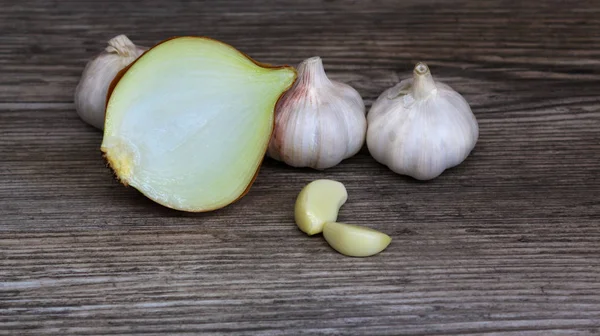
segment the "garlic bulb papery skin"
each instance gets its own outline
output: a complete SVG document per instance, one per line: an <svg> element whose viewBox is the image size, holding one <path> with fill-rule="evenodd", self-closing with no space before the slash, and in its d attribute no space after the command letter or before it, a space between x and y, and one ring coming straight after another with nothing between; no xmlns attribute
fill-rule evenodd
<svg viewBox="0 0 600 336"><path fill-rule="evenodd" d="M364 144L367 126L365 105L359 93L347 84L330 80L326 74L320 57L316 56L305 60L297 66L298 78L294 85L278 102L276 107L275 126L267 153L270 157L294 167L307 167L322 170L335 166L345 159L354 156L361 149Z"/></svg>
<svg viewBox="0 0 600 336"><path fill-rule="evenodd" d="M367 116L368 121L367 142L368 150L375 160L385 165L398 174L407 175L419 180L428 180L438 177L444 170L458 165L465 160L475 146L479 136L478 123L469 105L463 97L447 85L434 80L427 65L419 62L413 72L413 78L408 79L383 92L373 104Z"/></svg>
<svg viewBox="0 0 600 336"><path fill-rule="evenodd" d="M107 92L112 81L119 71L126 67L139 57L139 56L149 48L134 45L125 35L119 35L108 41L108 45L105 50L87 63L75 91L74 101L76 110L81 119L87 123L101 130L105 127L104 126Z"/></svg>

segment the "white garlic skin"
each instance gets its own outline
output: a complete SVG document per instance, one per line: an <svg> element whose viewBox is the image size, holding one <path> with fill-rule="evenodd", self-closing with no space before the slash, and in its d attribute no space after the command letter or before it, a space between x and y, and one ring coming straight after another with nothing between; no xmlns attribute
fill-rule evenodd
<svg viewBox="0 0 600 336"><path fill-rule="evenodd" d="M403 81L382 93L373 104L367 116L368 121L367 142L368 150L375 160L385 165L398 174L407 175L419 180L429 180L438 177L442 172L463 162L474 148L479 136L478 123L469 105L463 97L446 84L434 81L426 64L420 62L415 68L412 78Z"/></svg>
<svg viewBox="0 0 600 336"><path fill-rule="evenodd" d="M292 167L308 167L319 170L323 170L337 165L343 160L353 156L358 153L364 144L367 126L365 105L359 93L349 85L340 82L329 80L324 70L321 57L313 57L303 61L298 67L298 78L293 87L284 94L278 102L275 109L275 128L268 148L267 155L276 160L284 162Z"/></svg>
<svg viewBox="0 0 600 336"><path fill-rule="evenodd" d="M120 70L126 67L139 57L147 48L134 45L125 35L118 35L110 40L105 50L87 63L75 91L74 99L76 111L82 120L95 127L102 130L104 126L106 103L108 89L112 81Z"/></svg>

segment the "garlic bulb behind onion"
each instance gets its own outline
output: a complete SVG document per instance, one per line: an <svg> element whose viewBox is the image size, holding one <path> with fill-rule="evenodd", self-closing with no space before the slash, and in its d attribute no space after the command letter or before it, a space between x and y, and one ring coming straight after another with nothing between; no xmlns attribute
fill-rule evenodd
<svg viewBox="0 0 600 336"><path fill-rule="evenodd" d="M413 78L405 80L382 93L372 106L368 114L367 147L372 156L379 162L385 165L398 174L408 175L420 180L428 180L437 177L445 170L463 162L473 149L478 139L479 133L478 123L466 100L449 86L434 80L427 65L419 62L414 69Z"/></svg>
<svg viewBox="0 0 600 336"><path fill-rule="evenodd" d="M108 41L108 45L104 51L88 62L83 72L80 80L75 91L75 107L78 114L85 122L99 129L103 129L104 125L106 102L108 89L112 81L118 72L127 66L143 53L147 48L134 45L125 35L119 35Z"/></svg>
<svg viewBox="0 0 600 336"><path fill-rule="evenodd" d="M276 107L275 127L268 150L268 156L294 167L309 167L320 170L332 167L338 164L343 160L356 154L363 146L366 133L366 120L364 103L359 93L347 84L330 80L326 74L320 57L312 57L302 62L298 67L298 79L294 85L279 101Z"/></svg>

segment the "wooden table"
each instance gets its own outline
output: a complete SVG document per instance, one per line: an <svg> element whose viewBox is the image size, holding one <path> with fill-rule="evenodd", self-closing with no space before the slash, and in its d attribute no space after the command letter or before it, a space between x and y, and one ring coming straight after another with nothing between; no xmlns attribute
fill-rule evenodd
<svg viewBox="0 0 600 336"><path fill-rule="evenodd" d="M0 335L182 334L330 335L600 335L600 10L598 1L298 1L214 1L210 2L160 1L0 1ZM461 165L426 183L397 175L373 160L366 151L325 172L292 168L267 159L253 188L241 201L221 210L198 215L165 209L114 180L99 151L102 133L83 123L74 112L73 92L86 61L105 47L107 39L124 32L137 44L149 46L174 35L205 35L228 42L261 62L295 64L310 56L320 55L331 78L349 83L361 93L368 107L383 90L410 75L415 62L427 61L435 76L465 95L480 123L480 138L474 153ZM293 205L298 191L316 178L333 178L346 184L350 196L338 219L389 232L394 241L383 253L371 258L347 258L333 251L321 237L306 237L293 224Z"/></svg>

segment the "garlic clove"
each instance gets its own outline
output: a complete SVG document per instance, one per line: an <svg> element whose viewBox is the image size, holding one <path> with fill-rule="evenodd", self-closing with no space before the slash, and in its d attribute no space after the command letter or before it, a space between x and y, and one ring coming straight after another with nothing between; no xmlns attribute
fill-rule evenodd
<svg viewBox="0 0 600 336"><path fill-rule="evenodd" d="M254 180L264 157L273 127L274 107L280 97L294 82L297 72L290 66L275 67L257 63L231 46L212 39L200 37L179 37L162 42L140 57L116 79L107 105L105 129L101 149L110 166L120 181L137 189L153 201L177 210L198 212L219 209L236 201L248 191Z"/></svg>
<svg viewBox="0 0 600 336"><path fill-rule="evenodd" d="M295 221L300 230L310 236L322 232L324 224L331 221L336 221L340 207L347 201L348 195L345 186L341 183L337 181L325 179L321 179L310 182L302 189L297 198L295 205Z"/></svg>
<svg viewBox="0 0 600 336"><path fill-rule="evenodd" d="M479 127L476 119L465 99L448 85L434 80L428 66L419 62L415 67L412 78L403 81L382 93L373 104L368 114L367 148L375 160L385 165L398 174L407 175L419 180L429 180L439 176L442 172L463 162L475 146L479 136Z"/></svg>
<svg viewBox="0 0 600 336"><path fill-rule="evenodd" d="M381 252L388 247L391 242L391 237L386 234L370 228L351 224L332 222L328 222L324 225L323 236L331 247L343 255L354 257L365 257L372 256Z"/></svg>
<svg viewBox="0 0 600 336"><path fill-rule="evenodd" d="M117 73L127 66L149 48L134 45L126 35L119 35L108 41L108 45L105 50L87 63L84 69L74 95L74 100L76 111L82 120L95 127L102 130L104 126L107 94L110 85Z"/></svg>
<svg viewBox="0 0 600 336"><path fill-rule="evenodd" d="M359 93L347 84L331 80L326 75L321 58L317 56L305 60L298 65L298 79L292 88L281 98L276 107L275 128L269 145L268 156L294 167L308 167L321 170L335 166L343 160L353 156L361 149L364 144L367 126L364 103Z"/></svg>

